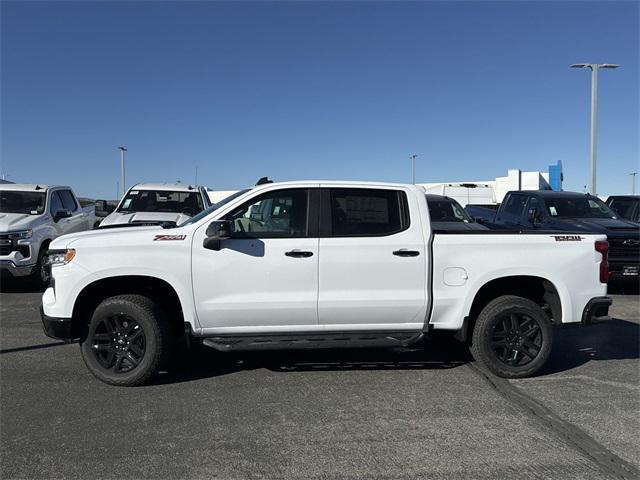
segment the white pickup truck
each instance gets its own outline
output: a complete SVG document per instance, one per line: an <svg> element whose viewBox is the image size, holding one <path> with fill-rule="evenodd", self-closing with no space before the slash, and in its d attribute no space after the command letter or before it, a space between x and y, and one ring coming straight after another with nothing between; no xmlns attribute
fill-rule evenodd
<svg viewBox="0 0 640 480"><path fill-rule="evenodd" d="M91 229L96 222L93 206L83 207L71 189L65 186L51 186L40 184L1 184L0 189L0 273L18 277L30 277L36 286L40 286L46 280L43 265L44 256L51 241L61 235Z"/></svg>
<svg viewBox="0 0 640 480"><path fill-rule="evenodd" d="M64 236L51 243L52 284L43 295L42 321L47 336L78 341L87 368L100 380L116 385L136 385L147 381L168 364L175 343L200 338L206 346L223 351L262 349L375 346L405 346L416 342L433 330L449 330L468 343L476 360L503 377L523 377L536 373L550 356L553 326L584 325L607 318L610 301L606 294L608 244L604 235L478 231L434 232L431 227L425 190L414 185L318 181L264 184L235 194L175 228L143 226L117 231L107 229Z"/></svg>
<svg viewBox="0 0 640 480"><path fill-rule="evenodd" d="M175 224L179 224L209 207L211 203L205 187L178 183L174 184L162 183L148 183L146 184L137 184L130 188L121 200L115 210L102 220L99 227L133 225L143 223L156 223L167 222Z"/></svg>

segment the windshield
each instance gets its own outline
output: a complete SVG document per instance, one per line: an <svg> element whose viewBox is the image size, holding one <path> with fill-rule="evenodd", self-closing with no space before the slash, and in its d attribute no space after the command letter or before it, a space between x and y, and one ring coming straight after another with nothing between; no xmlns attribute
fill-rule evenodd
<svg viewBox="0 0 640 480"><path fill-rule="evenodd" d="M446 200L428 200L428 204L430 216L432 222L458 222L473 223L473 219L468 214L458 203L453 200Z"/></svg>
<svg viewBox="0 0 640 480"><path fill-rule="evenodd" d="M39 215L43 213L45 209L46 196L46 192L0 191L0 212L5 213L13 213L35 215Z"/></svg>
<svg viewBox="0 0 640 480"><path fill-rule="evenodd" d="M560 218L617 218L616 214L603 202L597 198L584 196L585 197L545 197L544 200L548 212L551 217Z"/></svg>
<svg viewBox="0 0 640 480"><path fill-rule="evenodd" d="M179 225L180 227L198 222L201 219L205 217L216 210L220 208L232 200L242 195L251 189L245 189L237 192L212 205L186 221Z"/></svg>
<svg viewBox="0 0 640 480"><path fill-rule="evenodd" d="M619 199L614 199L609 202L609 207L616 212L621 216L625 218L631 217L634 207L638 203L639 199L626 198L617 198Z"/></svg>
<svg viewBox="0 0 640 480"><path fill-rule="evenodd" d="M117 211L122 213L143 212L158 212L183 213L192 216L202 211L204 207L202 197L198 191L186 192L182 191L146 190L130 190L121 203Z"/></svg>

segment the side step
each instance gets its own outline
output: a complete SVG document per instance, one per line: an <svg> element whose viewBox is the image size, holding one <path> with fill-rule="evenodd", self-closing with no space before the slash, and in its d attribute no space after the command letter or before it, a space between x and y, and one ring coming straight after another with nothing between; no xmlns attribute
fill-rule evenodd
<svg viewBox="0 0 640 480"><path fill-rule="evenodd" d="M219 351L277 350L284 349L350 348L383 347L404 347L417 342L424 336L423 332L406 331L396 332L389 331L383 332L334 332L279 334L214 336L204 338L203 344Z"/></svg>

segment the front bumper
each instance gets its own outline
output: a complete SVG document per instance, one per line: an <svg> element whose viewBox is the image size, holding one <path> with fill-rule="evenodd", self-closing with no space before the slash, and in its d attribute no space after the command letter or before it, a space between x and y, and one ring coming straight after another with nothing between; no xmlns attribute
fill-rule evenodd
<svg viewBox="0 0 640 480"><path fill-rule="evenodd" d="M588 302L583 311L581 322L582 326L589 326L604 321L610 320L609 309L612 303L612 299L609 297L595 297Z"/></svg>
<svg viewBox="0 0 640 480"><path fill-rule="evenodd" d="M0 260L0 272L4 273L8 273L14 277L22 277L31 275L36 265L16 265L13 261L9 260Z"/></svg>
<svg viewBox="0 0 640 480"><path fill-rule="evenodd" d="M41 318L43 325L44 332L48 337L66 341L71 341L79 338L79 334L76 329L73 320L70 318L56 318L45 315L43 307L41 305L40 310Z"/></svg>

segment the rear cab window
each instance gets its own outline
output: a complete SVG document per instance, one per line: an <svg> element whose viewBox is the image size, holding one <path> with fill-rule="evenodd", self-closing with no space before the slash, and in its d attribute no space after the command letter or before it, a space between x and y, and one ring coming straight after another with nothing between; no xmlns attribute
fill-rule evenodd
<svg viewBox="0 0 640 480"><path fill-rule="evenodd" d="M324 226L329 228L328 236L337 237L351 237L382 236L395 234L409 228L410 223L407 200L405 192L395 190L375 189L331 188L328 194L330 215L330 221Z"/></svg>
<svg viewBox="0 0 640 480"><path fill-rule="evenodd" d="M505 214L520 218L524 212L525 206L527 202L527 196L519 194L511 194L507 200L503 212Z"/></svg>

